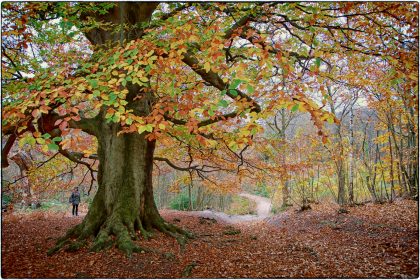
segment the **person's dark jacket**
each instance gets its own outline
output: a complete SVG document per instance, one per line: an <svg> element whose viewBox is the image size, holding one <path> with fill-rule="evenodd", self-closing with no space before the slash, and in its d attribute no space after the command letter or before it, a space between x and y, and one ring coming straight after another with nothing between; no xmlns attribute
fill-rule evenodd
<svg viewBox="0 0 420 280"><path fill-rule="evenodd" d="M69 199L69 202L73 204L74 205L78 205L80 202L80 193L78 192L72 192L72 193Z"/></svg>

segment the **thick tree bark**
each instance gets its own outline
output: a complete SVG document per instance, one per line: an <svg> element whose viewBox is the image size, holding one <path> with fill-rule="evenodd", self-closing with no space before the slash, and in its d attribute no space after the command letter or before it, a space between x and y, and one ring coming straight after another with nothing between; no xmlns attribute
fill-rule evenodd
<svg viewBox="0 0 420 280"><path fill-rule="evenodd" d="M145 140L145 134L122 134L117 136L120 127L116 124L110 124L103 121L100 126L98 138L98 155L100 163L98 173L98 190L87 215L82 223L69 231L65 237L58 242L56 247L52 249L51 254L64 246L71 250L83 245L91 237L95 238L91 249L97 251L108 247L114 244L129 255L133 252L140 250L132 241L141 233L146 238L150 236L150 231L154 228L175 237L183 244L186 232L164 221L161 217L154 202L152 181L153 161L153 155L156 142ZM77 243L68 242L69 238L77 237ZM114 241L112 235L116 237Z"/></svg>

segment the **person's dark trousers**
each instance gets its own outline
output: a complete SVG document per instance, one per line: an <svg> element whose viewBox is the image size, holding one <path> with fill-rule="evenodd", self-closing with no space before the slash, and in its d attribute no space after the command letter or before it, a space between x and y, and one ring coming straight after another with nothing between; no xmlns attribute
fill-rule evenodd
<svg viewBox="0 0 420 280"><path fill-rule="evenodd" d="M78 216L78 204L73 204L72 213L72 215L74 215Z"/></svg>

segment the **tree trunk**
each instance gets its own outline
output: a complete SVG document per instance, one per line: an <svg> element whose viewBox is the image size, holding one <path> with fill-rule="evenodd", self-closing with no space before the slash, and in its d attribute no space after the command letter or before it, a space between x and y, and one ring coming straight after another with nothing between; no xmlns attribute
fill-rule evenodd
<svg viewBox="0 0 420 280"><path fill-rule="evenodd" d="M192 183L188 185L188 209L186 210L191 211L193 210L192 199L192 195L191 190L192 186L191 185Z"/></svg>
<svg viewBox="0 0 420 280"><path fill-rule="evenodd" d="M292 205L290 203L289 201L290 199L289 186L289 181L287 178L284 184L283 183L282 194L282 208L286 208Z"/></svg>
<svg viewBox="0 0 420 280"><path fill-rule="evenodd" d="M373 203L375 203L377 202L377 198L375 190L375 182L373 179L373 183L371 183L370 176L367 176L366 179L366 185L368 189L371 196L371 199Z"/></svg>
<svg viewBox="0 0 420 280"><path fill-rule="evenodd" d="M144 134L122 134L117 136L118 124L109 124L103 121L98 138L98 154L100 162L98 173L98 190L87 215L81 224L71 229L52 251L53 252L68 244L68 249L83 245L88 238L94 237L94 242L91 249L95 251L109 247L115 243L117 247L129 255L140 249L131 241L137 239L137 232L140 231L146 238L150 236L150 230L154 228L173 236L183 242L183 236L186 232L164 221L161 217L154 202L152 181L153 161L153 155L155 147L155 141L147 141ZM68 239L77 236L78 243L69 244ZM115 241L111 236L116 236Z"/></svg>
<svg viewBox="0 0 420 280"><path fill-rule="evenodd" d="M388 136L388 140L390 159L390 174L391 192L390 200L391 202L394 200L395 196L395 192L394 177L394 162L392 146L391 136L389 134Z"/></svg>
<svg viewBox="0 0 420 280"><path fill-rule="evenodd" d="M33 201L32 194L32 186L30 178L28 174L29 169L33 166L33 163L29 155L25 152L18 152L18 153L14 155L14 156L10 158L18 165L21 177L23 178L23 198L22 202L27 206L30 206Z"/></svg>
<svg viewBox="0 0 420 280"><path fill-rule="evenodd" d="M286 112L285 108L280 109L281 125L282 126L278 127L276 118L277 114L275 118L275 123L277 130L278 130L281 142L285 147L287 147L286 136L286 130L288 127L290 123L291 117L287 121L286 118ZM284 183L282 190L282 208L286 208L290 206L292 206L289 201L290 201L289 182L289 174L286 174L285 182ZM282 155L281 156L281 161L282 165L286 165L286 154L285 156L286 151L283 151Z"/></svg>
<svg viewBox="0 0 420 280"><path fill-rule="evenodd" d="M349 195L349 204L352 205L354 204L354 177L353 173L354 165L353 160L354 162L354 135L353 120L354 118L353 109L351 106L350 111L350 142L349 163L349 185L348 189Z"/></svg>
<svg viewBox="0 0 420 280"><path fill-rule="evenodd" d="M343 206L347 204L346 197L345 181L344 164L342 160L340 158L337 164L338 168L337 169L338 189L338 204L341 206Z"/></svg>

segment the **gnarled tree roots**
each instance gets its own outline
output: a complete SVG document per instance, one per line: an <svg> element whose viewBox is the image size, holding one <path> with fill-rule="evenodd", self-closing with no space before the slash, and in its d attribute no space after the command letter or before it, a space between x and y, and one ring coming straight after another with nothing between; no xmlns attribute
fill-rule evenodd
<svg viewBox="0 0 420 280"><path fill-rule="evenodd" d="M98 251L110 248L114 245L128 256L130 256L134 253L144 251L150 251L150 249L140 247L133 242L138 239L140 233L146 240L152 236L151 229L155 229L173 237L177 240L183 250L185 246L187 239L194 237L191 233L176 226L166 222L160 217L152 219L147 221L147 228L143 227L140 218L136 218L135 221L130 222L118 215L110 215L103 223L91 222L88 217L80 224L68 230L65 236L57 240L56 245L48 251L48 255L52 255L60 250L71 251L75 251L87 245L89 240L94 240L89 250L94 251Z"/></svg>

